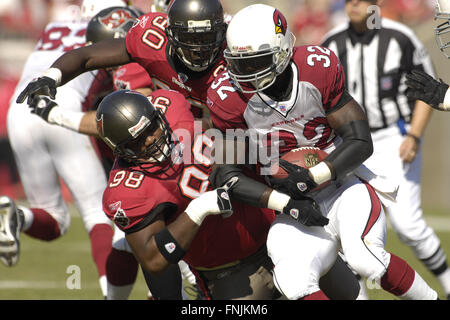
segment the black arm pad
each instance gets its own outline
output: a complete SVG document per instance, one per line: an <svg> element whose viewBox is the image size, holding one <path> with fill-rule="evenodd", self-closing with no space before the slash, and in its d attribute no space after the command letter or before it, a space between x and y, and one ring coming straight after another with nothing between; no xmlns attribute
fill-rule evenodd
<svg viewBox="0 0 450 320"><path fill-rule="evenodd" d="M233 177L237 176L239 179L235 186L233 187L231 195L233 200L257 207L263 207L264 205L261 200L264 193L269 187L268 186L249 177L242 173L242 167L235 165L228 165L226 164L217 166L211 173L209 176L209 180L214 188L220 187Z"/></svg>
<svg viewBox="0 0 450 320"><path fill-rule="evenodd" d="M355 169L363 163L368 158L373 154L373 144L370 132L370 129L366 120L355 120L343 125L336 130L337 133L344 141L324 160L329 162L333 169L334 175L333 179L339 179L343 177L351 171Z"/></svg>

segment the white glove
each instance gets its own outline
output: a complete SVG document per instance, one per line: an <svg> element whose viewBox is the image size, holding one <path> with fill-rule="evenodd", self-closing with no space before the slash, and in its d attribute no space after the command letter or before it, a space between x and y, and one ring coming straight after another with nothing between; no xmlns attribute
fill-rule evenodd
<svg viewBox="0 0 450 320"><path fill-rule="evenodd" d="M186 214L190 217L190 219L200 226L206 216L213 214L214 215L222 214L229 215L233 212L232 206L229 193L230 190L235 184L238 180L238 177L233 177L223 186L214 190L203 193L201 196L191 201L185 210Z"/></svg>

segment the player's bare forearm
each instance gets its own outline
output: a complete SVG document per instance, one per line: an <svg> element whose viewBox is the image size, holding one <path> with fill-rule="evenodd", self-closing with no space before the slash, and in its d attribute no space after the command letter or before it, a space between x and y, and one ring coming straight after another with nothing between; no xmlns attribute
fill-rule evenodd
<svg viewBox="0 0 450 320"><path fill-rule="evenodd" d="M83 134L94 136L98 136L98 134L96 124L96 111L89 111L84 114L82 119L80 123L79 132Z"/></svg>
<svg viewBox="0 0 450 320"><path fill-rule="evenodd" d="M110 67L123 65L131 62L131 59L127 52L124 38L110 40L104 41L88 46L69 51L56 60L51 67L61 70L62 76L60 85L64 84L81 74L88 71Z"/></svg>

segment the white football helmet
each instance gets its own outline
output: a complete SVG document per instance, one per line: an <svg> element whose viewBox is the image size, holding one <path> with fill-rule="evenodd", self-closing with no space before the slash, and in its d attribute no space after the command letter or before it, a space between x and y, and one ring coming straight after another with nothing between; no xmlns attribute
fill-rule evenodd
<svg viewBox="0 0 450 320"><path fill-rule="evenodd" d="M435 20L443 20L443 22L438 25L435 29L435 36L437 44L439 48L447 58L450 58L450 53L447 52L450 47L450 0L437 0L437 3L435 16Z"/></svg>
<svg viewBox="0 0 450 320"><path fill-rule="evenodd" d="M128 5L128 1L124 0L83 0L82 4L81 5L81 19L84 20L88 21L89 20L102 10L111 7L123 7Z"/></svg>
<svg viewBox="0 0 450 320"><path fill-rule="evenodd" d="M286 19L280 11L273 7L263 4L256 4L244 8L234 15L228 27L226 36L227 42L227 47L224 52L224 56L227 61L229 74L234 83L242 92L249 93L260 92L271 86L275 81L276 77L283 72L289 63L293 50L293 46L295 42L295 37L289 30Z"/></svg>

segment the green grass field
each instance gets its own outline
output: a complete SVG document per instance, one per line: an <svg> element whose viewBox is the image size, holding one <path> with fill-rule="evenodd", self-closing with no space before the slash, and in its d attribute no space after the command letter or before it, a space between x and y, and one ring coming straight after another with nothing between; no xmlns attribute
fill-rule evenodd
<svg viewBox="0 0 450 320"><path fill-rule="evenodd" d="M65 236L53 242L44 242L33 239L24 234L21 238L21 254L19 262L15 267L9 268L0 263L0 299L39 300L43 299L64 300L94 300L103 299L98 283L97 273L91 257L88 236L77 213L72 215L71 227ZM446 299L438 282L413 255L411 250L399 241L392 229L388 229L387 249L409 262L412 267L416 269L429 284L439 292L441 299ZM445 252L450 256L450 215L444 212L436 211L426 211L426 218L435 229L441 240L441 244ZM130 298L134 300L145 300L147 292L146 284L140 272ZM66 284L72 275L70 271L70 266L78 266L80 271L80 289L69 289ZM367 291L371 299L391 300L396 298L380 289L372 289Z"/></svg>

